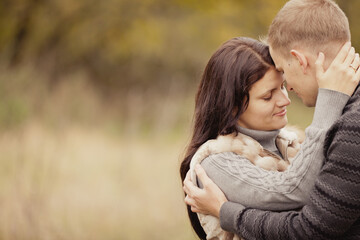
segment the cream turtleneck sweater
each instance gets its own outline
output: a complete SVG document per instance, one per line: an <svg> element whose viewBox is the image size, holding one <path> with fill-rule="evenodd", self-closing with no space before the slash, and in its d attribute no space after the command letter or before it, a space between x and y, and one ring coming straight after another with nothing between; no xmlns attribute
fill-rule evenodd
<svg viewBox="0 0 360 240"><path fill-rule="evenodd" d="M239 132L248 136L259 142L262 146L264 148L282 157L282 156L277 147L275 143L276 138L281 130L278 130L266 131L249 129L238 126L237 128Z"/></svg>

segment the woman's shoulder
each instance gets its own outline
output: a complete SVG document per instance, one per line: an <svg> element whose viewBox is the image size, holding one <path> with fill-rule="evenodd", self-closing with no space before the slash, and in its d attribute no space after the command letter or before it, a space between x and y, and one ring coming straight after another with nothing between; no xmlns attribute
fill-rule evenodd
<svg viewBox="0 0 360 240"><path fill-rule="evenodd" d="M226 152L215 153L210 155L206 157L203 161L220 160L229 160L229 161L241 159L246 158L240 154L238 154L234 152L230 151L226 151Z"/></svg>
<svg viewBox="0 0 360 240"><path fill-rule="evenodd" d="M245 157L249 159L253 159L253 156L258 155L262 149L261 145L253 139L243 134L239 133L234 133L232 134L224 135L220 135L215 139L209 140L199 147L198 151L194 155L191 161L194 166L197 163L201 163L202 161L210 156L213 156L210 158L228 158L233 159L237 154ZM229 155L230 151L233 153Z"/></svg>
<svg viewBox="0 0 360 240"><path fill-rule="evenodd" d="M249 162L249 160L244 156L243 155L232 152L220 152L222 153L218 153L212 154L206 157L201 163L201 164L205 170L216 168L218 168L220 166L232 165L231 163L235 161L240 162L245 161Z"/></svg>

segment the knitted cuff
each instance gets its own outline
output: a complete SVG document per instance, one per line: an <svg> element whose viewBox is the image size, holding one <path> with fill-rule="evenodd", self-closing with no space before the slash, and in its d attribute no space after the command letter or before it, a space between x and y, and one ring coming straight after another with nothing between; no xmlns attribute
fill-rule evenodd
<svg viewBox="0 0 360 240"><path fill-rule="evenodd" d="M240 215L242 211L242 210L246 208L242 205L237 203L231 202L226 202L221 206L220 211L220 224L222 229L226 231L235 233L236 231L237 224L239 215Z"/></svg>
<svg viewBox="0 0 360 240"><path fill-rule="evenodd" d="M312 125L319 128L329 128L335 121L339 119L342 114L343 109L350 98L351 97L343 93L328 89L320 88L319 89Z"/></svg>

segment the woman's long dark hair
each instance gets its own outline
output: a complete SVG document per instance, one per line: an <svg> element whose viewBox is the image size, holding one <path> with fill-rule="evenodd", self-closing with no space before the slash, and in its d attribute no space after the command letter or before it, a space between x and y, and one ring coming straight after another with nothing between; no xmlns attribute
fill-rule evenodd
<svg viewBox="0 0 360 240"><path fill-rule="evenodd" d="M215 139L219 135L229 134L237 131L236 128L239 117L247 108L249 101L249 92L252 85L263 77L270 67L275 66L270 55L268 46L256 40L249 38L240 37L234 38L224 43L211 57L204 71L198 90L195 101L194 124L193 134L187 149L185 157L181 164L180 173L183 182L190 166L190 161L197 150L202 144L211 139ZM188 214L193 228L200 239L206 239L206 234L203 229L196 214L192 212L190 207L187 206Z"/></svg>

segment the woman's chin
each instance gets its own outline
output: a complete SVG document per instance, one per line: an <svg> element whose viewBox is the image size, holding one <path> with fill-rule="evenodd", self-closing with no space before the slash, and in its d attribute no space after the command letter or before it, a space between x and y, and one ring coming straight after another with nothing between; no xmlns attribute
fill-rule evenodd
<svg viewBox="0 0 360 240"><path fill-rule="evenodd" d="M288 123L287 117L286 116L283 120L278 123L276 129L281 129L285 127Z"/></svg>

